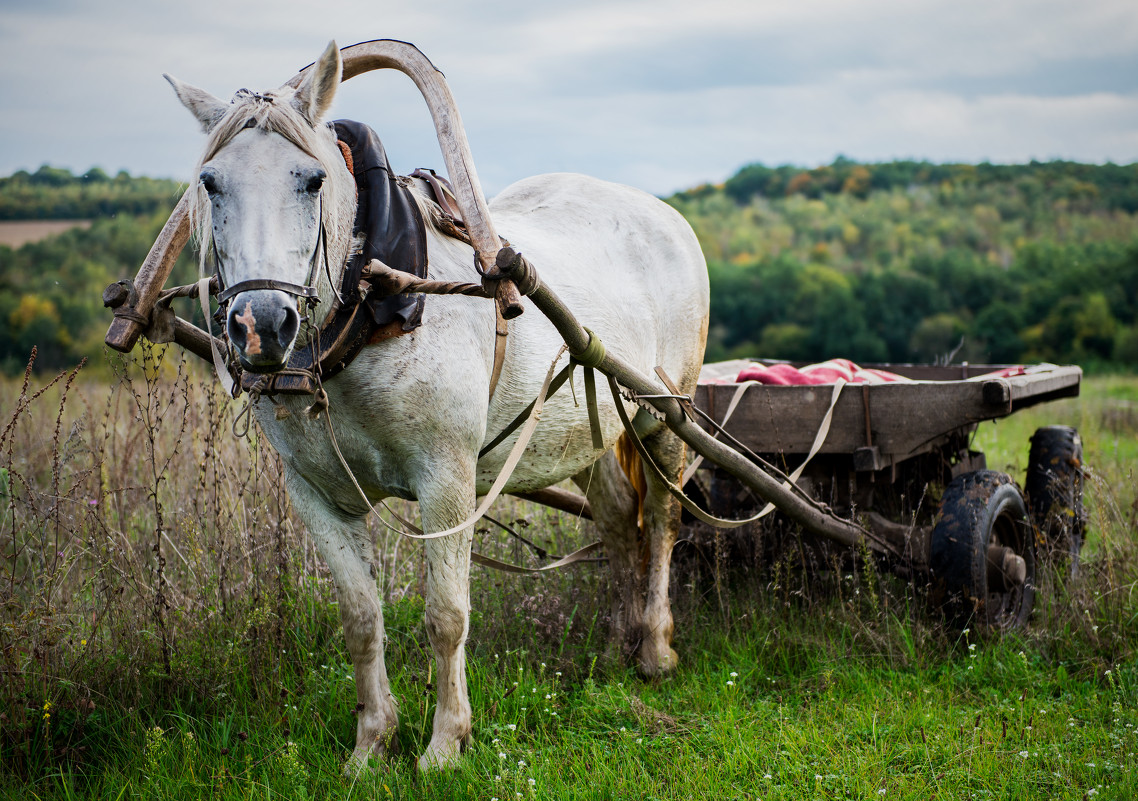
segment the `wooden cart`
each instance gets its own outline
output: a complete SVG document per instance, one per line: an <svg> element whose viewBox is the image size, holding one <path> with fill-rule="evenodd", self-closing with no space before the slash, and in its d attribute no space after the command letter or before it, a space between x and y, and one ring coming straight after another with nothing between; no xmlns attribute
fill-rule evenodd
<svg viewBox="0 0 1138 801"><path fill-rule="evenodd" d="M1025 493L1008 474L987 470L984 455L970 448L978 424L1040 403L1078 395L1082 372L1079 367L1044 365L1027 368L1019 375L1000 376L1006 365L872 365L913 381L875 384L846 384L834 399L834 385L783 386L751 385L726 420L725 431L757 461L767 461L787 473L800 468L795 484L808 495L845 516L857 516L892 545L888 561L897 572L931 578L934 597L953 617L998 627L1014 627L1025 623L1033 605L1037 561L1058 550L1073 569L1082 540L1081 445L1075 430L1057 425L1040 429L1033 437ZM712 465L698 471L689 487L720 516L741 516L762 506L751 492L722 470ZM733 379L750 361L738 360L704 365L695 405L716 422L722 422L741 387ZM828 412L832 417L823 441L816 443ZM883 551L874 541L865 542L871 550Z"/></svg>

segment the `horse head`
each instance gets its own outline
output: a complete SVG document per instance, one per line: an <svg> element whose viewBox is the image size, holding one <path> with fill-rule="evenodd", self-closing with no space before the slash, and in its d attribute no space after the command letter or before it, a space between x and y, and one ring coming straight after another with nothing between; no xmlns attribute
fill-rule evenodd
<svg viewBox="0 0 1138 801"><path fill-rule="evenodd" d="M348 250L355 202L354 184L330 128L321 124L342 77L342 63L338 48L332 42L296 89L287 85L271 92L256 93L242 88L228 104L205 91L165 75L185 107L198 119L209 138L198 168L199 182L192 213L204 260L212 254L219 275L227 335L245 369L266 374L283 368L302 335L302 322L326 314Z"/></svg>

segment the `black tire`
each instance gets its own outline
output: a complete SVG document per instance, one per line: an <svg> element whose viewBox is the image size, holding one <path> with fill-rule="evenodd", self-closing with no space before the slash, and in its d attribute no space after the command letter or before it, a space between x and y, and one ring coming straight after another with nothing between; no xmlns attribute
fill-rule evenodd
<svg viewBox="0 0 1138 801"><path fill-rule="evenodd" d="M1032 521L1038 533L1037 546L1042 561L1050 562L1072 576L1076 574L1085 534L1086 516L1083 500L1083 452L1081 440L1076 429L1064 425L1038 428L1032 436L1025 490Z"/></svg>
<svg viewBox="0 0 1138 801"><path fill-rule="evenodd" d="M1035 555L1034 538L1023 497L1010 476L995 471L981 470L960 475L951 481L944 492L931 538L930 567L932 575L931 598L954 624L985 630L1009 630L1023 627L1030 617L1035 597Z"/></svg>

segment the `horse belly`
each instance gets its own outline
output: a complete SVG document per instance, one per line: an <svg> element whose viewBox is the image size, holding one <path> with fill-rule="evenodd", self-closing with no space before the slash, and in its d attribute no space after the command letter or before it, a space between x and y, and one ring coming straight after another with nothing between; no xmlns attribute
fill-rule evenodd
<svg viewBox="0 0 1138 801"><path fill-rule="evenodd" d="M499 230L535 264L539 274L583 324L598 335L607 349L649 376L659 365L686 391L692 392L702 360L707 328L708 291L706 266L693 232L678 213L650 195L631 188L574 175L554 175L525 180L504 191L491 205ZM604 451L593 449L581 369L574 376L572 392L567 384L548 403L522 463L516 468L510 489L526 490L558 482L586 467ZM491 438L535 395L562 340L548 321L533 308L512 323L510 351L503 377L504 396L491 407L487 430ZM610 448L622 430L605 378L598 375L597 386L603 439ZM512 438L479 463L479 484L496 471L508 452ZM625 404L630 415L636 408Z"/></svg>

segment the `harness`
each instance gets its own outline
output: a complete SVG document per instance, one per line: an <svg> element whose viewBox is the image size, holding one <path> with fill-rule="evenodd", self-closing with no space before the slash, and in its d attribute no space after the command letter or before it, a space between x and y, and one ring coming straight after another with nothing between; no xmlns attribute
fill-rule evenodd
<svg viewBox="0 0 1138 801"><path fill-rule="evenodd" d="M413 278L427 278L427 245L424 219L411 194L412 179L422 179L442 211L440 231L471 245L448 182L431 171L417 170L409 178L394 175L380 139L370 127L356 121L340 120L333 123L337 143L356 184L357 210L352 236L363 243L345 262L339 287L332 282L322 210L319 235L309 263L308 273L303 286L273 279L252 279L227 286L224 264L214 248L218 279L209 289L216 292L219 305L215 320L224 321L227 303L243 291L262 289L284 291L307 305L310 316L318 300L316 285L321 262L335 297L334 306L303 347L295 348L284 368L268 375L242 369L227 351L226 369L235 379L230 392L235 396L242 391L255 395L322 395L321 382L343 371L366 345L401 336L421 327L425 294L388 291L372 282L366 266L375 259ZM490 384L490 397L495 391L504 361L508 329L501 313L497 310L494 360ZM203 298L203 309L208 322L210 314ZM223 362L217 353L214 366Z"/></svg>

